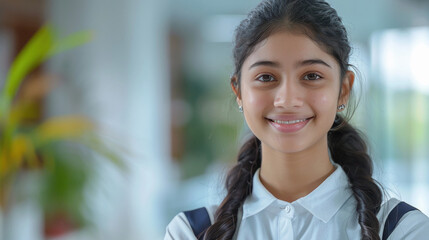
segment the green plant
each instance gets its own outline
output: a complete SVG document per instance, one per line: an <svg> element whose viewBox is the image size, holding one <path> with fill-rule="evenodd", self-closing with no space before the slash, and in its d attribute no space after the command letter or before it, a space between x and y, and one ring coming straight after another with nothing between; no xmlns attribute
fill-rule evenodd
<svg viewBox="0 0 429 240"><path fill-rule="evenodd" d="M88 42L92 37L91 32L86 31L75 33L62 39L56 37L51 26L45 25L32 37L13 62L8 73L6 81L0 93L0 208L7 211L8 199L14 179L24 170L29 171L36 169L43 172L43 178L40 196L41 206L45 212L48 219L57 216L59 212L64 213L76 225L83 225L85 221L82 211L84 207L84 195L85 187L91 177L93 166L91 162L92 153L96 152L119 167L124 167L121 158L101 137L96 125L88 117L78 115L53 117L40 122L28 121L34 116L37 103L31 97L16 97L19 89L27 76L44 61L57 54ZM42 93L48 93L50 86L46 86Z"/></svg>

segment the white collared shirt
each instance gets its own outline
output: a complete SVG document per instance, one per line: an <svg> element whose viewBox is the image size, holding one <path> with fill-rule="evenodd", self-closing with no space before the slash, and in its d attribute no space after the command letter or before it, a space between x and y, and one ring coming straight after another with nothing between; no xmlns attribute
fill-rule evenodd
<svg viewBox="0 0 429 240"><path fill-rule="evenodd" d="M260 181L259 174L260 169L256 170L253 180L253 190L251 195L247 197L243 205L243 216L236 240L281 240L303 239L307 240L316 239L361 239L361 228L357 221L356 206L356 201L350 188L347 175L339 165L335 163L336 169L327 179L308 195L291 203L278 199L271 194ZM429 239L429 218L419 211L412 211L405 214L389 238L389 240L404 239L414 240ZM196 239L183 211L173 218L166 228L165 240L181 240ZM382 204L377 216L382 230L388 214L400 201L392 198ZM214 215L217 205L207 207L211 221L214 221Z"/></svg>

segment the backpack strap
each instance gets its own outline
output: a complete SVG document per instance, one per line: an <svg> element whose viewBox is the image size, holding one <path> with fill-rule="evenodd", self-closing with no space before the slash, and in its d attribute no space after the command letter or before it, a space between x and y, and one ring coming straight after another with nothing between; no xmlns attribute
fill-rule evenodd
<svg viewBox="0 0 429 240"><path fill-rule="evenodd" d="M205 232L210 225L211 225L211 221L209 217L207 209L204 207L200 207L202 208L193 209L195 210L184 211L184 213L188 220L191 226L195 236L196 236L198 240L202 240Z"/></svg>
<svg viewBox="0 0 429 240"><path fill-rule="evenodd" d="M400 202L391 210L387 218L384 226L382 240L387 240L387 239L394 230L400 220L407 212L415 210L419 210L414 207L404 202Z"/></svg>

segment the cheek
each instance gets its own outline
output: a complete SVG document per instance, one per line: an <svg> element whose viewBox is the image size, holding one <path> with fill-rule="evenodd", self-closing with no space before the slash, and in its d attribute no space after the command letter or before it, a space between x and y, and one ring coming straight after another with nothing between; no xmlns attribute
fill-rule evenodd
<svg viewBox="0 0 429 240"><path fill-rule="evenodd" d="M319 112L319 114L322 113L331 113L335 115L336 111L337 99L332 97L332 93L316 93L311 95L311 100L313 107L314 105L315 110Z"/></svg>
<svg viewBox="0 0 429 240"><path fill-rule="evenodd" d="M328 97L326 94L321 94L319 97L319 101L318 101L320 105L325 105L323 106L331 105L331 99L329 98Z"/></svg>
<svg viewBox="0 0 429 240"><path fill-rule="evenodd" d="M265 94L260 91L250 89L246 89L244 90L242 95L243 105L247 106L247 110L252 111L257 111L262 109L268 104L269 104L270 99L269 95Z"/></svg>

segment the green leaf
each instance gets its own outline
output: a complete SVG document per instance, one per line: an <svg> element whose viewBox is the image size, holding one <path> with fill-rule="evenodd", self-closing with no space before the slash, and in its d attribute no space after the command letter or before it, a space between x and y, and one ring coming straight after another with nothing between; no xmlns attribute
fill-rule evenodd
<svg viewBox="0 0 429 240"><path fill-rule="evenodd" d="M56 41L50 50L46 57L48 58L55 55L68 50L84 44L90 41L91 41L93 36L91 31L80 31L68 36L60 41Z"/></svg>
<svg viewBox="0 0 429 240"><path fill-rule="evenodd" d="M33 36L21 51L13 62L7 76L4 88L0 96L0 116L4 116L9 110L11 103L19 88L24 78L33 70L44 61L57 54L76 47L85 43L92 39L92 33L88 31L83 31L72 34L63 39L59 40L55 38L51 25L45 25Z"/></svg>
<svg viewBox="0 0 429 240"><path fill-rule="evenodd" d="M0 108L2 115L7 112L10 106L11 102L17 91L22 81L27 74L36 67L38 66L48 53L51 48L53 42L52 29L48 26L44 26L36 33L24 47L13 62L11 67L7 75L6 82L0 97L1 104Z"/></svg>

